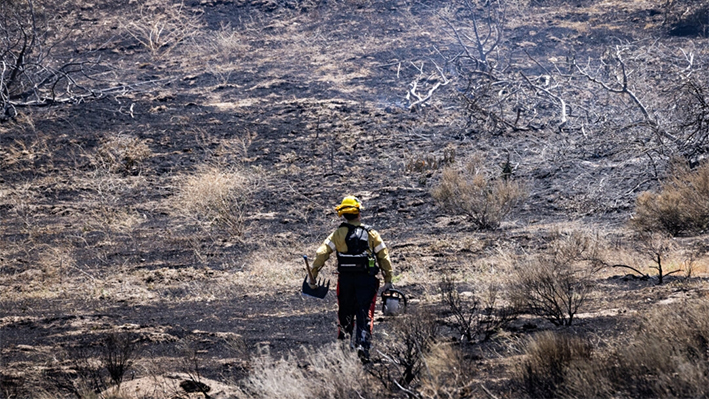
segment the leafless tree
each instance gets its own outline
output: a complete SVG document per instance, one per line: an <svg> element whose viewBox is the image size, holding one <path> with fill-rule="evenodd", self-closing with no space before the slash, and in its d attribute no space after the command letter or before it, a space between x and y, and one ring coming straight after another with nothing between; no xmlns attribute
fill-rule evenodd
<svg viewBox="0 0 709 399"><path fill-rule="evenodd" d="M467 22L458 27L447 18L443 18L453 32L458 43L463 49L461 56L466 57L474 62L476 69L486 73L496 66L493 60L489 59L489 55L497 50L503 36L504 8L504 2L497 0L479 2L471 0L465 0L463 14L460 19Z"/></svg>

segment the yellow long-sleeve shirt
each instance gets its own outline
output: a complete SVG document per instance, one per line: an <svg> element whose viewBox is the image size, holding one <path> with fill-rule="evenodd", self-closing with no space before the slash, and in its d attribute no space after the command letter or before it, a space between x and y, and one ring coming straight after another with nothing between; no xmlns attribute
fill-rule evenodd
<svg viewBox="0 0 709 399"><path fill-rule="evenodd" d="M319 247L316 254L316 258L312 266L312 270L313 278L316 278L320 270L333 252L347 253L348 249L345 240L348 231L347 227L343 226L335 230ZM373 250L378 260L378 264L383 274L385 283L392 283L393 271L387 248L382 239L379 233L374 230L370 230L368 236L369 247ZM352 221L347 223L356 226L360 226L362 222Z"/></svg>

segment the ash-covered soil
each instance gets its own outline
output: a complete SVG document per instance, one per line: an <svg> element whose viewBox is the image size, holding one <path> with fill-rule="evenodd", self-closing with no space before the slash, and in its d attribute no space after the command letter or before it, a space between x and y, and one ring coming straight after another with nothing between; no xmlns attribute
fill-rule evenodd
<svg viewBox="0 0 709 399"><path fill-rule="evenodd" d="M365 204L364 222L372 224L387 242L397 273L409 273L400 287L409 294L413 307L425 306L438 281L418 280L416 276L436 276L489 257L506 244L529 253L541 248L551 232L570 223L587 226L619 241L628 240L625 228L638 192L659 186L649 166L655 160L631 156L596 138L538 123L534 129L486 131L471 127L461 104L459 86L453 83L438 88L424 107L410 108L406 95L417 76L430 75L423 92L433 86L436 65L450 75L456 70L441 60L462 51L452 32L439 16L446 4L410 0L337 2L194 0L185 2L181 12L200 19L200 33L232 35L226 50L187 38L170 50L153 54L122 29L121 17L136 12L135 1L100 1L60 5L59 17L75 32L55 49L55 54L90 53L114 68L115 81L130 87L125 92L72 104L20 108L20 117L0 125L0 362L8 393L46 384L46 376L65 368L80 349L100 346L107 334L123 333L141 343L139 376L157 362L166 370L184 372L185 350L198 353L206 378L236 380L248 374L250 357L267 347L275 356L335 341L336 301L333 293L322 301L301 297L302 254L313 256L316 248L338 223L332 209L347 193L359 196ZM534 59L598 56L614 44L663 35L660 2L533 2L527 7L510 5L502 44L509 59L535 69ZM508 157L515 167L514 177L528 187L529 200L494 232L479 232L463 217L443 214L429 193L441 173L439 168L416 168L419 160L439 160L452 148L458 160L481 152L489 165L501 167ZM621 278L621 271L604 276L587 313L579 317L578 330L613 335L628 328L634 316L658 301L705 296L706 288L701 278L675 285ZM183 179L209 165L248 176L248 197L243 206L243 235L206 228L174 209ZM480 358L481 381L497 373L500 397L506 397L504 359ZM522 318L508 334L550 326L539 318ZM389 320L377 312L375 343L385 341ZM144 149L143 155L124 155L131 149Z"/></svg>

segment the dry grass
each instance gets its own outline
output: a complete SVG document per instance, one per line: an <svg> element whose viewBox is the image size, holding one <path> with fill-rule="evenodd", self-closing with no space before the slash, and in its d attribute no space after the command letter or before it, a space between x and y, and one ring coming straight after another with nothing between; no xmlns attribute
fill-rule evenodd
<svg viewBox="0 0 709 399"><path fill-rule="evenodd" d="M709 163L706 163L693 172L684 167L676 165L673 173L669 180L663 183L658 193L646 192L641 193L637 198L635 214L631 222L632 227L640 231L663 232L676 236L682 234L692 234L704 231L709 225L709 174Z"/></svg>
<svg viewBox="0 0 709 399"><path fill-rule="evenodd" d="M181 179L178 193L174 202L175 215L190 220L203 228L207 231L222 230L232 237L241 237L245 229L245 211L248 204L248 199L252 188L247 174L234 168L225 170L212 166L203 166L195 173Z"/></svg>
<svg viewBox="0 0 709 399"><path fill-rule="evenodd" d="M517 370L519 380L522 384L524 390L531 398L551 398L561 396L569 371L575 363L587 361L591 358L591 345L582 338L548 331L537 334L530 339L526 347L526 355L524 360Z"/></svg>
<svg viewBox="0 0 709 399"><path fill-rule="evenodd" d="M593 350L586 339L550 332L537 335L527 346L525 359L518 371L517 377L531 397L615 398L621 397L644 398L673 398L706 397L708 393L709 379L706 373L709 362L707 347L709 340L709 324L705 316L709 306L705 300L694 303L683 303L679 306L657 308L643 318L640 327L633 336L605 350Z"/></svg>
<svg viewBox="0 0 709 399"><path fill-rule="evenodd" d="M267 354L253 360L254 367L249 376L243 383L243 391L239 398L272 398L295 399L321 398L334 399L355 399L363 397L377 397L376 388L370 376L368 376L355 353L344 348L338 344L328 344L317 350L304 347L298 356L294 353L286 358L275 359Z"/></svg>
<svg viewBox="0 0 709 399"><path fill-rule="evenodd" d="M468 397L475 383L473 379L477 373L477 367L472 359L459 348L447 343L435 343L425 357L426 371L422 376L418 393L422 399L439 399Z"/></svg>
<svg viewBox="0 0 709 399"><path fill-rule="evenodd" d="M478 155L471 159L460 169L449 167L443 170L440 183L434 187L431 193L443 209L453 214L465 214L476 227L483 229L492 229L498 227L503 218L524 200L526 193L521 184L513 180L494 176L494 172L486 168L483 163L482 156Z"/></svg>
<svg viewBox="0 0 709 399"><path fill-rule="evenodd" d="M199 73L206 72L212 75L216 80L218 85L227 85L234 74L241 70L239 62L242 56L252 49L241 30L236 29L228 25L222 25L218 31L201 30L195 35L189 38L180 48L180 52L184 57L183 68L193 73Z"/></svg>
<svg viewBox="0 0 709 399"><path fill-rule="evenodd" d="M104 139L97 150L95 159L100 167L114 173L122 172L129 174L138 174L141 170L141 163L152 156L152 152L145 141L127 134L117 134Z"/></svg>
<svg viewBox="0 0 709 399"><path fill-rule="evenodd" d="M168 2L153 0L141 0L134 14L126 17L120 21L121 28L149 51L153 57L159 57L167 55L172 49L188 38L195 36L204 25L198 16L188 14L182 2Z"/></svg>
<svg viewBox="0 0 709 399"><path fill-rule="evenodd" d="M243 272L237 274L238 280L246 284L258 287L265 288L284 285L295 286L302 282L306 272L302 256L298 254L291 248L279 246L275 248L264 249L256 252L244 259ZM328 273L326 268L323 277L327 278ZM333 284L336 276L329 278Z"/></svg>

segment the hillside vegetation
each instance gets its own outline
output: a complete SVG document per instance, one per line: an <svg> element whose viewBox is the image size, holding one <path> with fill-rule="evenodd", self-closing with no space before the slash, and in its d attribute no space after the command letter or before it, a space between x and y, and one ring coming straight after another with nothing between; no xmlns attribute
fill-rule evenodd
<svg viewBox="0 0 709 399"><path fill-rule="evenodd" d="M0 6L0 399L17 398L678 398L707 396L709 227L709 7L703 1L419 0L13 0ZM322 300L301 297L304 253L310 256L339 222L333 209L348 194L364 201L363 220L382 234L396 270L394 284L410 298L407 314L393 318L376 312L372 361L364 366L350 350L336 341L336 300L334 292ZM336 282L332 259L320 275Z"/></svg>

